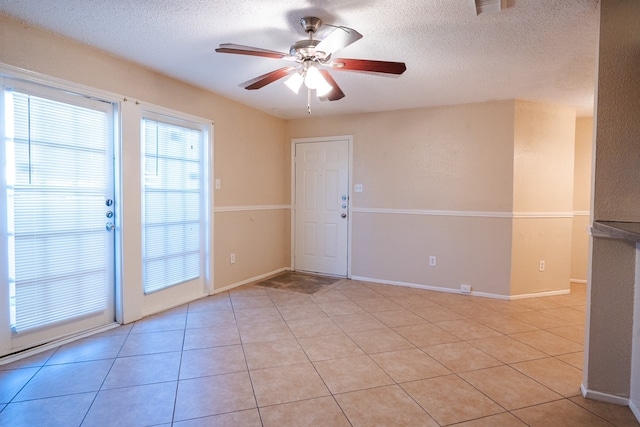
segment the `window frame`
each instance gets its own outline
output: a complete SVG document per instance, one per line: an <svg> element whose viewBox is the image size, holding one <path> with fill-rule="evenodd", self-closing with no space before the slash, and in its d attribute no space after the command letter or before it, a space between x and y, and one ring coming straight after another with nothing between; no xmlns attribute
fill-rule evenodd
<svg viewBox="0 0 640 427"><path fill-rule="evenodd" d="M196 283L196 287L206 294L209 294L211 281L210 264L211 255L210 241L213 219L210 213L211 198L209 182L210 170L212 166L210 154L212 147L213 124L201 118L155 106L145 106L140 109L140 136L139 140L140 150L140 204L141 210L140 214L141 248L141 275L142 281L141 286L143 294L148 297L182 286ZM161 288L147 291L145 287L146 264L145 247L146 243L145 236L146 225L145 220L145 209L146 183L145 164L146 156L145 147L144 128L146 119L148 120L199 131L200 135L200 151L199 155L200 171L199 210L200 220L199 257L200 269L198 277L194 279L172 284Z"/></svg>

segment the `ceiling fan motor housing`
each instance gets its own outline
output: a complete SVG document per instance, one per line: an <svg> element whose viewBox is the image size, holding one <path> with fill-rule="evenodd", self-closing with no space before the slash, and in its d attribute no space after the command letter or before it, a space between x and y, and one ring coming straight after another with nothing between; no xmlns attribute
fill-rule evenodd
<svg viewBox="0 0 640 427"><path fill-rule="evenodd" d="M316 50L316 46L321 42L319 40L304 39L306 40L301 40L291 45L290 50L290 55L296 57L301 61L308 60L314 60L323 62L329 59L330 55L327 55L325 52Z"/></svg>
<svg viewBox="0 0 640 427"><path fill-rule="evenodd" d="M305 17L300 20L300 24L309 36L309 39L301 40L290 46L290 55L296 57L301 61L308 61L308 60L324 62L331 56L322 51L317 51L316 47L321 41L313 39L313 34L315 34L322 24L322 19L315 17Z"/></svg>

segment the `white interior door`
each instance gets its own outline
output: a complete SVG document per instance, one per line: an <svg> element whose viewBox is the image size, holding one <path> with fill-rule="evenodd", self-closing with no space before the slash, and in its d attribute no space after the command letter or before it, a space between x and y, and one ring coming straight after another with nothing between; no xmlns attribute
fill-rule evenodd
<svg viewBox="0 0 640 427"><path fill-rule="evenodd" d="M0 356L114 322L114 235L115 211L113 182L114 112L112 104L38 86L6 80L3 85L2 112L4 125L0 131L3 141L0 158L0 199L1 262L0 273L3 282L0 311L3 321L0 337Z"/></svg>
<svg viewBox="0 0 640 427"><path fill-rule="evenodd" d="M345 139L295 143L295 215L294 270L312 272L346 277L348 272L349 180L349 141Z"/></svg>

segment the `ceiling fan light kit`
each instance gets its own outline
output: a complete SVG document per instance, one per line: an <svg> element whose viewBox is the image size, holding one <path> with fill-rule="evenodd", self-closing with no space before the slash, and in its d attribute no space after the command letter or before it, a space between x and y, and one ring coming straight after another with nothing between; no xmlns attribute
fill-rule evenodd
<svg viewBox="0 0 640 427"><path fill-rule="evenodd" d="M288 78L284 82L287 87L296 94L298 94L301 87L304 81L304 78L302 74L298 72L294 73Z"/></svg>
<svg viewBox="0 0 640 427"><path fill-rule="evenodd" d="M291 45L289 53L285 53L247 46L228 43L222 44L215 51L220 53L240 54L286 60L296 62L298 66L281 68L248 81L240 85L249 91L259 89L282 78L289 76L285 81L285 85L297 95L303 83L308 88L308 109L310 114L310 105L311 91L315 90L316 94L321 101L335 101L343 98L344 94L327 69L336 70L401 75L406 69L406 65L401 62L382 61L340 58L332 60L331 56L337 51L348 46L361 38L361 34L350 28L338 26L322 40L317 40L312 37L318 30L322 24L322 19L315 17L305 17L300 20L300 24L308 35L308 39L301 40Z"/></svg>

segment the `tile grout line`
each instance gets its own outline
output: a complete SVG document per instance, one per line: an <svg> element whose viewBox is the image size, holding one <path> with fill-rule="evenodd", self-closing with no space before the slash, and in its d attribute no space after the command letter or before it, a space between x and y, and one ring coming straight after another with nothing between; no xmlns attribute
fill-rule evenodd
<svg viewBox="0 0 640 427"><path fill-rule="evenodd" d="M515 372L530 380L544 388L550 390L560 396L561 398L515 409L511 411L507 410L501 405L488 396L461 377L461 373L485 369L488 368L479 368L468 371L458 372L452 371L452 373L469 385L498 406L517 419L524 421L512 412L545 405L550 403L557 402L568 401L577 408L581 409L609 423L608 419L589 409L571 400L579 397L579 395L566 397L547 386L527 373L519 371L514 365L531 361L547 359L559 362L559 363L570 366L581 371L582 369L559 358L571 354L580 353L580 351L574 352L574 351L558 354L550 354L512 336L521 332L515 332L511 334L506 334L481 323L476 321L476 315L466 312L461 314L462 319L482 326L497 332L503 337L507 337L512 339L545 355L538 358L508 363L499 360L501 366L506 366ZM336 399L337 395L349 393L351 392L337 393L332 393L327 384L318 371L314 363L309 358L309 356L300 343L300 339L294 333L284 315L282 309L286 304L277 304L270 292L266 292L270 302L276 309L280 317L287 326L287 330L291 334L297 345L301 349L305 355L307 360L305 364L310 363L314 368L315 373L319 377L333 399L340 409L342 413L347 419L349 423L351 423L344 410L339 404ZM552 310L541 303L537 307L526 312L536 313L539 315L549 316L563 323L566 326L556 326L536 327L536 325L530 325L537 328L534 332L537 331L547 332L559 338L576 344L584 350L584 344L550 331L550 329L573 326L577 328L581 327L580 323L575 323L570 320L559 318L550 313L543 313L544 310ZM401 385L412 381L400 383L387 372L372 356L376 354L385 353L392 351L379 351L370 354L347 333L342 327L338 326L342 335L346 336L354 346L361 350L373 363L393 381L394 385L399 386L401 390L411 398L411 400L430 416L431 416L413 397L405 391ZM348 294L339 293L348 301L354 304L363 310L362 314L366 314L380 321L375 314L379 312L390 311L390 310L371 308L367 309L359 304L358 301L362 301L365 297L361 298L358 294L359 289ZM106 379L113 368L116 360L129 356L119 357L128 337L132 335L132 328L125 334L127 338L122 343L115 358L112 361L108 371L86 412L83 418L83 423L95 402L97 397L105 383ZM40 372L46 367L47 362L53 358L57 354L61 347L58 347L38 368L31 377L13 396L10 402L3 407L3 411L8 407L9 403L13 402L15 398L35 377ZM240 342L245 360L244 364L245 370L249 376L255 403L261 423L264 424L258 403L255 389L248 365L245 349L245 343L239 335ZM187 325L185 320L185 326L181 329L182 335L182 342L178 373L178 378L175 386L178 387L184 354L185 349ZM391 297L377 291L377 290L358 282L357 285L362 285L376 295L371 298L383 298L388 301L395 302ZM442 363L432 357L422 348L418 346L410 340L404 338L412 345L411 349L416 349L427 356L435 360L441 367ZM453 334L458 339L455 343L465 343L475 348L479 351L493 357L468 341L474 340L471 338L467 339L463 339ZM511 312L503 312L487 307L483 307L492 310L497 315L501 315L510 317L527 324L530 323L515 318ZM238 328L236 312L231 295L227 293L234 317L234 326ZM442 329L446 332L451 333L436 324L440 322L432 322L416 313L413 314L423 319L426 324L433 325ZM450 304L442 305L434 302L435 305L443 309L454 311L452 307L460 304ZM175 414L177 402L177 387L174 399L174 405L172 419L175 423ZM381 330L395 332L393 328L383 322L385 327ZM399 304L399 307L412 313L414 312L405 305ZM571 306L558 305L556 308L568 308L572 309ZM369 387L362 390L369 390L388 386L381 386L379 387ZM335 316L327 315L327 318L335 324L333 320ZM279 404L269 405L267 406L276 406L282 404L291 402L284 402ZM301 303L295 303L291 306L299 305ZM302 399L298 401L312 400L310 399ZM318 306L317 302L313 301L314 305ZM487 418L485 417L479 417L473 419ZM551 301L543 301L546 303L551 303ZM77 363L82 361L77 361L69 363ZM221 347L214 344L213 347ZM438 377L444 375L438 375L432 378ZM479 301L468 301L475 303ZM72 395L81 393L70 393ZM231 412L242 412L240 410ZM367 331L370 329L366 329L362 331ZM105 359L96 359L100 361ZM157 331L148 331L151 332L159 332ZM237 330L238 335L240 330ZM574 311L579 312L579 310Z"/></svg>

